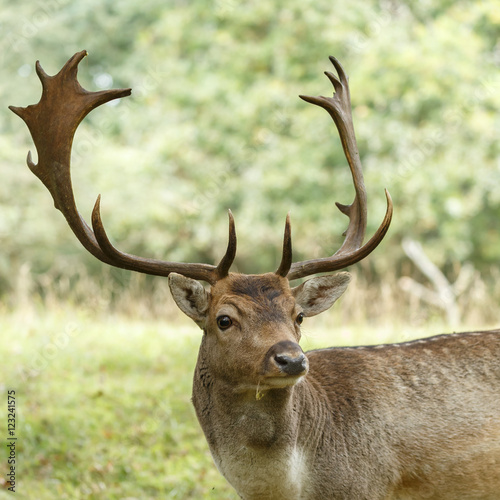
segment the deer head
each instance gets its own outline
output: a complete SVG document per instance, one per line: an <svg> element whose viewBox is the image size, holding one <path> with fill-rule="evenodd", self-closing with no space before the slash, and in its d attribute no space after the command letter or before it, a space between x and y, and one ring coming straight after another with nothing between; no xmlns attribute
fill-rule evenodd
<svg viewBox="0 0 500 500"><path fill-rule="evenodd" d="M218 265L195 263L181 263L148 259L121 252L112 245L104 229L100 214L100 195L97 199L92 215L92 229L77 211L71 183L70 160L73 137L78 125L91 110L108 101L130 95L131 89L109 90L90 92L82 88L77 79L78 64L88 54L83 51L74 55L55 76L46 75L38 61L35 68L44 88L39 103L25 108L9 107L28 124L38 153L38 164L33 163L29 152L27 162L29 167L40 179L51 193L56 208L62 212L75 235L89 252L105 263L118 267L153 275L168 276L172 294L180 309L195 321L207 335L202 346L211 367L215 367L218 376L240 381L242 387L282 387L296 383L307 371L307 360L298 344L302 319L319 313L329 308L348 286L348 273L313 278L292 289L289 284L290 280L341 269L360 261L375 249L387 232L392 216L392 201L386 190L387 210L383 222L372 238L363 246L367 217L366 192L353 128L348 80L340 63L334 57L330 58L338 74L326 72L335 89L333 97L300 97L306 101L323 107L332 117L338 129L354 183L355 197L351 205L336 204L341 212L350 217L342 247L333 256L293 263L290 219L287 215L281 264L276 272L262 275L242 275L229 272L236 253L236 236L233 216L229 210L229 240L226 252ZM209 282L211 289L206 291L199 281Z"/></svg>
<svg viewBox="0 0 500 500"><path fill-rule="evenodd" d="M212 375L230 384L238 390L265 390L293 385L307 373L308 363L299 343L301 337L300 326L304 317L316 315L330 307L345 290L350 280L348 273L313 278L291 289L287 279L274 273L259 275L244 275L231 273L208 291L197 281L174 273L168 278L173 297L180 309L197 323L204 330L203 354L206 364L212 368Z"/></svg>

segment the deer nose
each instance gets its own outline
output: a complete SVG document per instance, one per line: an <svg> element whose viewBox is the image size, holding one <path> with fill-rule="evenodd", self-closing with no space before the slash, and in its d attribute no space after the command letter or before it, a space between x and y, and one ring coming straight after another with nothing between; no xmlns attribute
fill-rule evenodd
<svg viewBox="0 0 500 500"><path fill-rule="evenodd" d="M304 375L308 369L308 359L304 354L299 344L295 342L285 340L277 343L272 346L267 353L265 358L264 371L268 371L272 373L277 371L282 374L292 376Z"/></svg>
<svg viewBox="0 0 500 500"><path fill-rule="evenodd" d="M307 360L306 356L302 353L294 356L284 353L274 355L274 360L282 372L292 376L296 376L301 374L306 371L307 367Z"/></svg>

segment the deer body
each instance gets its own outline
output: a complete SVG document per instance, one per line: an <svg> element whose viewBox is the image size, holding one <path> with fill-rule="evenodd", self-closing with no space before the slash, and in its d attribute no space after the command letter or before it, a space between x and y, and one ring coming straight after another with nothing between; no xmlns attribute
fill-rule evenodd
<svg viewBox="0 0 500 500"><path fill-rule="evenodd" d="M336 205L350 219L341 248L331 256L293 263L290 218L286 220L281 263L275 273L244 275L229 272L237 250L234 220L229 211L229 239L226 252L218 265L170 262L136 256L117 250L108 239L100 215L100 198L95 202L91 228L76 209L70 174L71 144L79 123L92 110L110 100L130 95L130 88L90 92L80 87L76 70L86 51L75 54L55 76L48 76L37 61L36 70L44 88L39 103L26 107L11 107L27 124L39 153L37 165L28 154L28 166L45 185L79 241L93 255L106 264L151 275L168 276L171 293L179 308L196 322L204 332L194 377L193 404L217 467L244 500L469 500L498 500L500 496L500 331L480 332L438 337L400 344L353 348L333 348L303 353L299 344L302 319L326 311L344 292L350 279L347 273L314 277L293 288L288 282L316 274L336 271L357 263L371 253L383 239L392 220L392 201L386 190L387 208L383 221L371 239L363 244L367 220L366 193L352 119L348 78L336 58L330 58L339 76L325 72L335 90L333 97L300 97L325 109L336 123L353 180L355 195L352 205ZM198 281L210 283L208 291Z"/></svg>
<svg viewBox="0 0 500 500"><path fill-rule="evenodd" d="M245 357L251 357L253 367L266 367L267 354L275 345L297 337L292 323L286 328L284 309L280 324L276 325L258 308L261 324L251 315L245 318L252 326L248 329L239 317L241 332L226 332L233 338L231 347L221 345L209 316L203 327L205 331L194 376L193 403L216 465L244 500L314 499L371 500L402 499L497 499L500 492L500 331L478 332L437 336L405 343L363 347L320 349L307 353L308 374L286 386L274 388L266 383L265 369L247 371ZM286 302L286 288L274 288L273 306L276 314ZM228 357L241 376L232 373L227 379L219 373L222 357ZM208 295L210 312L217 316L218 301L226 302L227 294L220 299L216 285L215 295ZM259 300L257 289L253 293L253 302L266 303L264 295L273 296L268 287ZM240 279L249 284L249 276L230 275L231 286ZM256 310L246 304L245 311ZM180 307L186 312L181 298Z"/></svg>

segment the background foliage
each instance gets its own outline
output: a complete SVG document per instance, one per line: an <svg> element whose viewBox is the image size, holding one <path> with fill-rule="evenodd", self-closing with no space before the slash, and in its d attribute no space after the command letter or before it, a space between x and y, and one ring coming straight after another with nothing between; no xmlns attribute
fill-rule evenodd
<svg viewBox="0 0 500 500"><path fill-rule="evenodd" d="M500 257L498 222L500 205L499 120L500 15L495 2L406 2L353 1L348 8L329 0L265 2L228 0L187 2L75 2L55 0L44 3L6 3L0 12L2 80L0 86L3 110L0 114L0 169L4 180L0 188L0 291L6 300L17 289L21 266L29 266L30 290L43 295L45 282L66 279L73 284L87 271L99 280L106 271L80 248L53 206L49 195L23 163L27 150L33 147L25 125L5 108L8 104L25 105L38 101L40 86L32 68L37 58L49 74L54 74L74 52L86 48L90 55L80 66L80 79L86 88L133 87L132 97L93 112L83 123L74 142L73 173L76 196L82 214L89 215L98 192L103 193L103 217L112 237L125 251L174 260L217 262L225 248L228 207L235 214L240 242L235 268L244 272L265 272L277 264L285 215L291 209L296 258L323 256L339 247L346 220L333 205L334 200L349 204L353 195L350 177L334 125L325 112L298 99L297 94L329 94L332 90L322 71L331 69L327 57L331 53L341 60L350 76L354 118L369 196L369 231L375 230L384 213L384 187L389 188L395 203L395 217L387 240L362 268L369 280L378 280L394 269L396 275L414 272L400 247L405 235L422 242L429 257L453 279L463 262L471 262L487 282ZM129 277L116 271L113 275L117 286L127 284Z"/></svg>

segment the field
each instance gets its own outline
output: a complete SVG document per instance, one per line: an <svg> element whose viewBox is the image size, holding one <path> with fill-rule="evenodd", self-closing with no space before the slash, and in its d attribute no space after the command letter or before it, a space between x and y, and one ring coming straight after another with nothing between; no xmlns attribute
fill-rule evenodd
<svg viewBox="0 0 500 500"><path fill-rule="evenodd" d="M165 319L135 320L122 315L98 315L72 308L30 309L21 313L5 312L0 321L2 336L0 355L2 362L1 392L6 406L7 390L16 390L16 432L17 440L16 498L41 500L70 499L142 500L147 499L234 499L238 498L215 468L190 402L192 372L195 365L200 332L196 326L175 314L172 322ZM348 327L342 320L340 307L322 317L308 319L302 344L305 349L333 344L363 344L401 340L425 334L424 329L412 329L409 336L404 328L383 326ZM0 498L14 498L6 489L6 459L0 462ZM2 437L6 435L6 418L1 418ZM332 333L327 333L327 324L333 325ZM428 334L440 332L436 325Z"/></svg>
<svg viewBox="0 0 500 500"><path fill-rule="evenodd" d="M195 327L156 322L135 322L122 317L96 321L90 315L78 314L74 310L54 313L34 315L30 317L13 315L2 318L2 372L7 375L7 381L2 377L2 392L6 404L6 389L15 389L17 398L17 479L16 498L44 500L63 499L136 499L165 498L169 499L236 498L214 467L190 403L191 377L197 354L198 332ZM1 460L1 477L5 482L6 462ZM4 492L5 498L13 498ZM2 420L2 431L6 422Z"/></svg>

